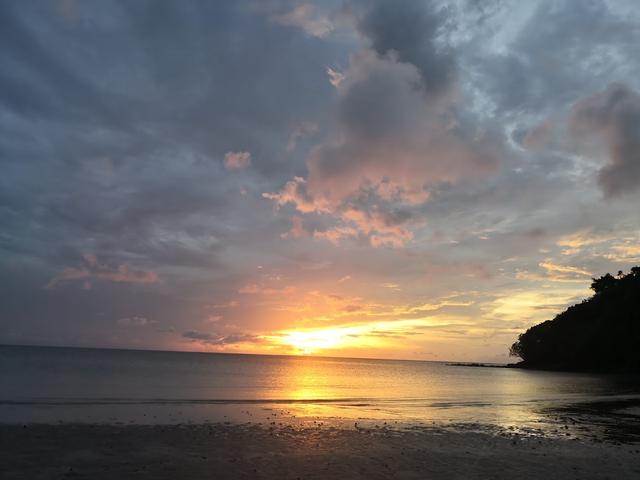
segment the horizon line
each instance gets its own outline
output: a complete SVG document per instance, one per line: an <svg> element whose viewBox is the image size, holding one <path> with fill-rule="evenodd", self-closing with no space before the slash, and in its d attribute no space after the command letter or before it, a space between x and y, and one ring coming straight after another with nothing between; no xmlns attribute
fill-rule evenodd
<svg viewBox="0 0 640 480"><path fill-rule="evenodd" d="M463 365L507 365L508 363L470 361L438 360L414 359L383 358L375 357L361 357L322 355L308 354L284 354L262 353L227 352L205 351L169 350L158 348L146 348L114 347L104 346L100 347L92 346L68 345L17 344L4 343L0 343L0 348L5 347L49 348L67 349L102 350L141 352L173 353L184 354L203 354L226 355L260 356L277 357L309 358L330 359L355 360L399 361L406 362L421 362Z"/></svg>

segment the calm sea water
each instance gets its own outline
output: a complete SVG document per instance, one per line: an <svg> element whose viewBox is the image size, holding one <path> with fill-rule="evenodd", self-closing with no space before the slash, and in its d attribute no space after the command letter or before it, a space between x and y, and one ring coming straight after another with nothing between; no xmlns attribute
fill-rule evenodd
<svg viewBox="0 0 640 480"><path fill-rule="evenodd" d="M556 432L563 419L584 428L622 423L635 429L640 401L640 383L638 377L525 371L513 369L457 366L434 362L163 352L62 348L0 346L0 422L59 422L184 423L210 421L267 422L277 417L286 421L365 422L390 422L404 425L454 422Z"/></svg>

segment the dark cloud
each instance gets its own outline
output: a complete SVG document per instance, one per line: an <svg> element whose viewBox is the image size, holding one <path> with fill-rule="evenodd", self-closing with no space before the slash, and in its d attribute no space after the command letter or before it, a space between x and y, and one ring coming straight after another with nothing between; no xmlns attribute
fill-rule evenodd
<svg viewBox="0 0 640 480"><path fill-rule="evenodd" d="M494 11L493 18L482 26L481 31L487 31L478 38L472 37L474 43L464 49L465 68L472 68L480 81L477 85L494 104L495 114L518 118L524 114L537 115L555 110L576 100L584 92L601 88L617 75L629 76L629 68L637 71L637 67L618 60L633 55L638 41L638 31L632 17L625 17L614 11L612 3L600 0L577 2L563 0L534 2L516 6L504 2L503 8ZM532 12L524 17L525 21L510 34L503 31L493 36L500 28L500 24L514 25L528 9ZM497 52L486 52L487 42L495 42Z"/></svg>
<svg viewBox="0 0 640 480"><path fill-rule="evenodd" d="M455 60L451 51L446 46L436 43L445 22L445 10L436 10L431 2L419 0L407 0L399 2L390 2L377 0L373 2L360 2L356 4L365 10L356 18L359 31L368 38L374 51L380 55L396 55L399 61L412 64L419 70L424 90L427 94L437 95L452 88L456 79Z"/></svg>
<svg viewBox="0 0 640 480"><path fill-rule="evenodd" d="M579 135L585 135L595 134L601 137L606 145L609 162L599 171L598 182L606 195L612 197L639 189L640 185L640 96L623 84L612 84L604 90L577 102L574 108L572 122L574 131Z"/></svg>
<svg viewBox="0 0 640 480"><path fill-rule="evenodd" d="M185 331L182 336L185 338L197 341L200 341L209 345L221 346L242 343L256 343L261 341L261 339L255 335L245 334L235 334L223 335L213 334L195 331Z"/></svg>
<svg viewBox="0 0 640 480"><path fill-rule="evenodd" d="M126 264L114 265L110 265L99 261L96 255L86 252L83 256L83 261L81 265L76 267L67 267L51 279L44 288L53 289L63 283L81 281L84 289L90 289L92 285L91 281L98 280L136 284L151 284L159 282L159 277L155 272L142 270L133 268Z"/></svg>
<svg viewBox="0 0 640 480"><path fill-rule="evenodd" d="M212 334L194 331L185 331L182 336L185 338L187 338L195 340L207 340L205 341L211 340L214 338Z"/></svg>
<svg viewBox="0 0 640 480"><path fill-rule="evenodd" d="M143 327L151 325L157 322L155 320L144 317L136 316L131 317L127 317L121 318L117 320L117 324L122 326L133 327Z"/></svg>

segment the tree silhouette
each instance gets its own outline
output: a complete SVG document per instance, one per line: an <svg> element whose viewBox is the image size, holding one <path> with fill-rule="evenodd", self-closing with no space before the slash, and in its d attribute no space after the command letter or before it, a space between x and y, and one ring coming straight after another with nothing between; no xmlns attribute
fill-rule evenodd
<svg viewBox="0 0 640 480"><path fill-rule="evenodd" d="M551 320L535 325L519 336L518 341L511 346L509 354L522 358L521 366L533 368L547 368L581 370L640 370L640 267L636 266L627 274L622 273L617 278L608 273L600 278L593 278L591 286L595 295L581 303L572 306Z"/></svg>
<svg viewBox="0 0 640 480"><path fill-rule="evenodd" d="M607 273L607 274L597 279L593 278L592 279L591 289L594 290L595 294L599 294L603 292L607 289L615 285L616 283L616 278L611 275L612 274Z"/></svg>

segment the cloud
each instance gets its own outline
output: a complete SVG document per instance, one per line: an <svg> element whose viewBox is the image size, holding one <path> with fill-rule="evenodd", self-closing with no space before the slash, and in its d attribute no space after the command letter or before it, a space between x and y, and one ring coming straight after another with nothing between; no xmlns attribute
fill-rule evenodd
<svg viewBox="0 0 640 480"><path fill-rule="evenodd" d="M238 306L239 306L239 302L235 300L231 300L223 303L220 303L211 305L212 308L234 308Z"/></svg>
<svg viewBox="0 0 640 480"><path fill-rule="evenodd" d="M121 318L117 320L117 324L123 326L141 327L151 325L158 322L155 320L144 317L136 316L132 317L127 317Z"/></svg>
<svg viewBox="0 0 640 480"><path fill-rule="evenodd" d="M361 20L362 31L371 38L374 48L362 50L352 56L348 68L340 73L339 82L332 74L332 84L337 88L338 102L335 114L339 132L325 143L315 146L307 157L307 178L297 177L287 183L281 191L262 194L280 206L291 204L301 213L318 213L332 215L340 221L336 226L313 233L316 238L325 238L335 243L341 239L357 237L354 228L368 239L371 246L402 246L414 236L406 225L411 222L410 215L399 217L397 204L419 205L429 198L428 188L444 182L454 183L462 179L481 176L496 170L496 149L478 131L460 124L454 112L455 79L452 62L445 60L446 54L437 52L433 46L412 49L410 45L419 28L405 38L402 32L393 35L394 29L401 28L396 17L392 15L387 26L383 21L388 7L377 5L374 13L366 13ZM401 20L410 17L417 4L409 3L397 8L402 11ZM419 22L433 23L428 12L422 12ZM434 40L428 30L420 40L428 43ZM444 71L439 73L432 71L436 66Z"/></svg>
<svg viewBox="0 0 640 480"><path fill-rule="evenodd" d="M227 335L189 330L182 334L183 337L194 341L198 341L209 345L220 346L247 343L262 343L262 338L258 336L250 334L242 333L227 334Z"/></svg>
<svg viewBox="0 0 640 480"><path fill-rule="evenodd" d="M214 338L213 334L190 330L183 333L182 336L185 338L196 340L210 340Z"/></svg>
<svg viewBox="0 0 640 480"><path fill-rule="evenodd" d="M527 131L522 141L523 146L528 149L534 151L542 151L550 144L553 138L554 130L554 124L548 120L535 126Z"/></svg>
<svg viewBox="0 0 640 480"><path fill-rule="evenodd" d="M519 2L335 0L239 0L117 3L87 0L62 13L47 2L0 2L0 181L0 281L6 291L0 304L1 342L106 345L117 340L122 346L209 348L205 343L186 344L181 332L203 330L214 342L236 324L239 332L264 332L379 319L439 315L450 310L465 316L454 343L435 345L427 334L420 346L396 348L378 356L436 352L441 358L476 354L478 337L501 327L499 319L480 327L483 304L510 289L543 292L588 289L588 276L572 271L558 271L552 264L600 274L638 263L638 214L630 195L605 203L595 183L599 169L619 168L607 149L623 143L622 115L640 89L638 12L629 2ZM575 103L605 92L612 81L622 81L627 91L618 106L601 109L597 123L567 136L567 114ZM601 187L631 194L632 168L627 160ZM436 307L449 292L481 289L477 305ZM118 327L117 319L132 318L133 313L179 332L172 336L154 327ZM226 170L224 154L251 154L248 170ZM518 332L511 331L484 348L485 352L505 351ZM267 351L272 345L236 344L238 351ZM585 238L564 238L574 232L585 232ZM586 148L576 155L576 138Z"/></svg>
<svg viewBox="0 0 640 480"><path fill-rule="evenodd" d="M296 209L303 213L319 212L320 213L329 213L330 210L325 201L315 199L306 192L306 179L296 176L292 180L288 181L280 191L263 193L262 196L267 199L274 201L277 206L283 206L290 203L295 205Z"/></svg>
<svg viewBox="0 0 640 480"><path fill-rule="evenodd" d="M400 3L394 3L383 0L356 2L357 29L370 41L372 49L380 56L395 55L399 62L414 65L418 70L423 93L436 96L451 89L455 83L457 75L454 53L436 42L445 20L444 11L439 11L428 2L417 0L406 0Z"/></svg>
<svg viewBox="0 0 640 480"><path fill-rule="evenodd" d="M354 55L342 81L338 87L337 124L341 133L326 143L316 146L306 159L309 172L306 185L307 193L319 203L330 205L333 209L365 187L374 190L380 198L408 203L422 203L427 197L426 188L441 182L454 182L465 177L483 175L496 167L496 160L487 145L456 123L447 98L425 99L419 70L412 64L402 62L393 54L382 57L367 49Z"/></svg>
<svg viewBox="0 0 640 480"><path fill-rule="evenodd" d="M367 238L372 246L402 246L413 237L411 232L394 218L395 204L419 205L428 199L430 187L485 175L495 170L497 164L496 151L482 132L458 118L455 112L456 88L455 62L448 51L440 51L435 44L436 33L440 20L439 16L419 2L404 2L399 5L379 2L370 7L358 7L356 18L359 29L372 44L352 55L348 67L338 75L332 68L329 72L338 97L334 114L338 132L326 141L312 148L306 160L309 175L292 179L278 192L265 193L264 197L273 200L280 206L292 203L299 212L330 214L339 220L339 224L314 236L334 241L354 236L351 231L354 227Z"/></svg>
<svg viewBox="0 0 640 480"><path fill-rule="evenodd" d="M63 283L78 280L83 280L85 289L91 288L90 280L102 280L116 282L138 284L151 284L159 282L159 277L155 272L135 269L126 264L121 264L116 266L112 266L105 264L100 264L94 254L84 254L83 259L84 265L79 267L68 267L51 279L45 287L47 289L52 289Z"/></svg>
<svg viewBox="0 0 640 480"><path fill-rule="evenodd" d="M611 253L605 255L605 257L614 262L634 263L640 262L640 246L637 242L633 243L620 245L614 245L610 248L613 250Z"/></svg>
<svg viewBox="0 0 640 480"><path fill-rule="evenodd" d="M296 148L299 140L304 137L312 135L318 132L319 128L318 123L308 122L303 122L295 126L289 137L286 148L286 152L293 152Z"/></svg>
<svg viewBox="0 0 640 480"><path fill-rule="evenodd" d="M241 287L238 291L238 293L249 295L264 295L268 296L277 295L288 295L292 293L296 290L294 286L287 286L280 288L267 287L253 283L251 283Z"/></svg>
<svg viewBox="0 0 640 480"><path fill-rule="evenodd" d="M250 152L242 151L244 152L233 152L229 151L224 156L224 162L225 168L229 170L238 169L244 169L248 168L251 164L251 156Z"/></svg>
<svg viewBox="0 0 640 480"><path fill-rule="evenodd" d="M627 244L613 245L611 248L612 252L605 254L605 257L610 260L615 262L634 263L640 262L640 244L638 244L636 239L636 242Z"/></svg>
<svg viewBox="0 0 640 480"><path fill-rule="evenodd" d="M330 84L337 88L341 85L340 84L344 81L345 77L343 73L332 68L328 67L327 70L327 76L328 74Z"/></svg>
<svg viewBox="0 0 640 480"><path fill-rule="evenodd" d="M586 270L582 269L578 267L562 265L555 263L551 260L547 260L540 263L540 267L544 269L550 274L567 274L570 276L574 276L591 277L592 273Z"/></svg>
<svg viewBox="0 0 640 480"><path fill-rule="evenodd" d="M358 230L352 227L344 226L339 226L324 230L315 230L313 234L314 238L327 240L335 245L339 244L341 240L348 238L356 238L358 235Z"/></svg>
<svg viewBox="0 0 640 480"><path fill-rule="evenodd" d="M597 0L586 2L561 1L557 2L528 2L517 5L509 2L495 2L496 10L491 16L479 22L472 15L467 47L461 60L474 71L474 83L484 107L508 122L539 119L572 103L586 92L601 88L613 78L628 78L637 73L637 64L620 60L631 56L638 42L637 18L632 15L620 14L622 3ZM545 35L540 35L541 24L545 29Z"/></svg>
<svg viewBox="0 0 640 480"><path fill-rule="evenodd" d="M383 58L369 50L356 54L339 87L338 124L342 132L337 139L314 147L307 158L308 178L296 177L278 192L263 194L281 206L291 203L301 213L328 213L337 215L344 223L354 225L364 234L371 237L371 245L378 246L385 244L402 245L413 236L402 225L410 217L398 218L393 203L416 205L428 199L427 187L443 182L454 182L463 178L480 176L495 170L496 160L486 142L473 140L469 133L455 125L455 121L447 112L448 104L441 105L426 99L419 84L420 74L413 65L401 63L393 56ZM333 239L344 237L348 226L338 226Z"/></svg>
<svg viewBox="0 0 640 480"><path fill-rule="evenodd" d="M275 23L280 25L298 27L311 36L323 38L333 31L334 27L333 23L326 15L317 12L316 6L310 3L297 3L287 13L275 14L270 16L270 20Z"/></svg>
<svg viewBox="0 0 640 480"><path fill-rule="evenodd" d="M509 320L518 321L535 319L537 321L541 321L566 307L580 299L582 291L577 292L573 290L559 291L555 292L543 291L525 291L507 292L493 300L488 308L492 316L505 320Z"/></svg>
<svg viewBox="0 0 640 480"><path fill-rule="evenodd" d="M281 235L282 238L298 238L311 235L305 228L303 222L303 218L299 216L294 216L290 219L292 224L289 231Z"/></svg>
<svg viewBox="0 0 640 480"><path fill-rule="evenodd" d="M384 219L378 218L366 212L351 210L343 214L343 219L347 222L353 223L355 227L346 225L333 227L326 230L316 230L312 233L314 238L327 240L335 245L339 244L341 240L352 238L358 238L361 233L368 238L369 243L373 248L384 247L400 248L404 246L407 242L413 238L413 234L408 230L401 226L388 225Z"/></svg>
<svg viewBox="0 0 640 480"><path fill-rule="evenodd" d="M574 255L582 252L584 248L611 242L615 237L611 234L601 234L592 232L590 229L586 229L563 236L556 241L557 246L563 247L562 255Z"/></svg>
<svg viewBox="0 0 640 480"><path fill-rule="evenodd" d="M369 236L371 245L375 247L386 246L400 247L413 238L413 234L404 226L411 220L411 214L409 211L400 209L390 210L386 210L377 205L374 205L367 209L359 209L352 207L345 208L341 213L342 219L346 222L350 222L356 225L358 230Z"/></svg>
<svg viewBox="0 0 640 480"><path fill-rule="evenodd" d="M626 193L635 191L640 188L640 95L623 84L610 84L606 89L577 102L574 107L572 121L572 127L575 134L583 138L594 134L600 137L607 147L608 163L598 172L598 183L607 197L614 197Z"/></svg>
<svg viewBox="0 0 640 480"><path fill-rule="evenodd" d="M312 197L306 191L306 180L297 177L292 181L288 182L283 190L273 193L264 193L263 197L274 200L279 207L291 203L302 213L317 213L334 215L341 220L341 224L325 228L313 229L313 237L319 239L325 239L337 245L341 239L352 238L358 238L361 234L368 239L370 244L375 247L387 246L400 247L413 238L412 232L407 228L408 224L417 223L408 209L400 207L395 207L384 200L380 201L380 195L387 196L387 185L384 181L376 190L368 189L363 185L357 197L353 197L334 208L328 207L329 203L324 200ZM286 237L307 235L307 231L302 228L303 217L294 216L292 230L280 236Z"/></svg>
<svg viewBox="0 0 640 480"><path fill-rule="evenodd" d="M614 238L611 234L599 234L595 233L590 230L583 230L567 235L565 235L558 239L556 243L560 246L572 249L580 248L597 244L608 242Z"/></svg>

